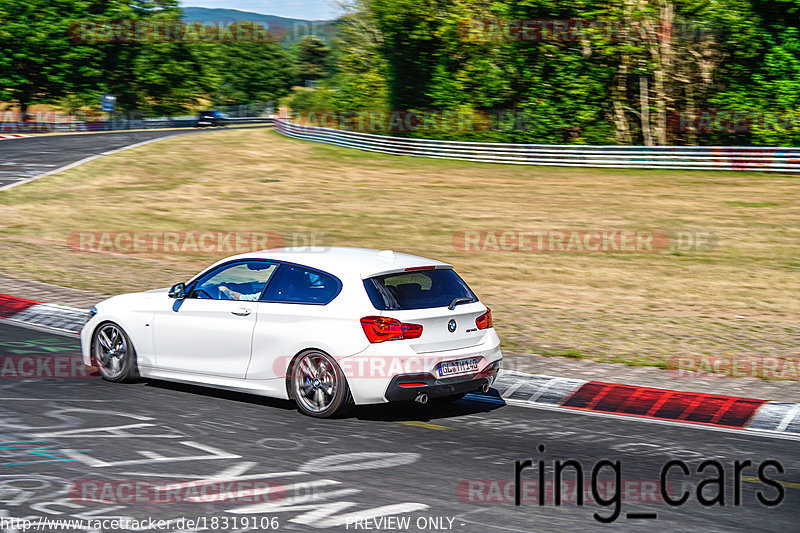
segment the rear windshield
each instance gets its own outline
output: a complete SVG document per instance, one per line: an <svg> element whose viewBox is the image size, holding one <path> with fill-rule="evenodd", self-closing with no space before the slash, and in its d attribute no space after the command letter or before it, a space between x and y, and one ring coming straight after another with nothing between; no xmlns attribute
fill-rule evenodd
<svg viewBox="0 0 800 533"><path fill-rule="evenodd" d="M459 303L475 302L477 298L462 279L451 269L396 273L364 279L364 284L368 295L375 308L379 310L407 310L422 309L448 306L457 299L469 299Z"/></svg>

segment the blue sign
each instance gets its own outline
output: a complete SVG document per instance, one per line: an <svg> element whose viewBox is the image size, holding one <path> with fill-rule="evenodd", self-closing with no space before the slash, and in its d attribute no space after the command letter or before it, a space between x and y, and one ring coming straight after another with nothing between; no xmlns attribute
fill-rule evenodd
<svg viewBox="0 0 800 533"><path fill-rule="evenodd" d="M104 94L101 98L101 111L114 111L116 102L116 96L109 94Z"/></svg>

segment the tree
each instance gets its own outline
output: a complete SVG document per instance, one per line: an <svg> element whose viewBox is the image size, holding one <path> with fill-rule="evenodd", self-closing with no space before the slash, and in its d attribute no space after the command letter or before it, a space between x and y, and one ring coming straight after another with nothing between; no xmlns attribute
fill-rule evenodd
<svg viewBox="0 0 800 533"><path fill-rule="evenodd" d="M481 113L497 109L513 110L524 116L527 129L511 128L480 132L479 139L536 142L669 144L674 143L737 144L758 142L790 145L800 140L800 0L718 0L625 0L610 3L593 0L352 0L350 4L363 20L372 21L377 32L374 64L384 65L389 105L394 109L451 109ZM672 127L680 116L705 112L750 113L754 116L747 131L730 131L715 126L710 132ZM513 37L503 23L523 21L545 24L540 35L527 39ZM342 40L337 46L345 47L336 59L350 61L364 51L363 42ZM485 33L484 38L464 38L463 26Z"/></svg>
<svg viewBox="0 0 800 533"><path fill-rule="evenodd" d="M18 104L24 117L29 106L34 103L58 98L68 93L91 90L92 82L101 75L96 65L99 54L96 46L73 42L70 38L71 24L81 19L109 17L118 12L121 2L106 2L103 11L89 12L85 3L74 0L0 0L0 93L2 97Z"/></svg>
<svg viewBox="0 0 800 533"><path fill-rule="evenodd" d="M290 54L274 42L266 41L239 42L230 42L214 43L205 46L206 54L219 79L213 93L215 103L228 105L276 100L288 93L294 76ZM257 28L242 29L245 35L253 34L255 29L264 28L256 24ZM233 32L240 25L250 25L255 23L241 22L234 27Z"/></svg>
<svg viewBox="0 0 800 533"><path fill-rule="evenodd" d="M367 110L385 110L388 106L389 88L387 75L388 65L381 53L382 35L376 21L370 12L358 5L350 6L347 15L340 20L338 38L334 41L332 60L335 64L337 72L332 79L332 85L337 89L333 96L338 109L350 111Z"/></svg>
<svg viewBox="0 0 800 533"><path fill-rule="evenodd" d="M141 111L146 114L174 114L194 105L211 89L216 78L210 66L202 60L191 32L185 31L167 39L165 30L153 33L145 32L142 38L97 43L102 59L100 66L103 78L96 80L96 86L103 91L115 94L119 108ZM183 12L178 6L178 0L129 0L124 2L129 9L126 19L143 24L180 24Z"/></svg>
<svg viewBox="0 0 800 533"><path fill-rule="evenodd" d="M183 108L197 101L202 89L202 69L196 62L187 43L140 39L127 40L95 32L93 28L114 21L180 21L182 12L177 6L177 0L107 0L103 2L90 2L82 0L0 0L0 91L3 97L18 103L24 116L30 104L51 102L66 95L78 95L82 98L95 98L105 92L116 94L119 108L140 109L158 112L169 112Z"/></svg>
<svg viewBox="0 0 800 533"><path fill-rule="evenodd" d="M295 61L295 67L298 79L302 81L309 80L313 81L322 79L329 75L330 66L331 50L325 43L315 36L310 35L305 37L294 45Z"/></svg>

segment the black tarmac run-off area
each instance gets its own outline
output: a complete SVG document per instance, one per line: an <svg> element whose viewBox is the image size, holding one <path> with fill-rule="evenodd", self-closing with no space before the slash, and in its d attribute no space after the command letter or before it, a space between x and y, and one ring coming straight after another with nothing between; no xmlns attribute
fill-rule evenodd
<svg viewBox="0 0 800 533"><path fill-rule="evenodd" d="M37 135L15 139L0 140L0 189L15 183L33 178L85 159L140 143L172 136L208 131L203 128L185 128L187 129L121 131L117 132L43 135ZM226 129L235 129L255 127L272 127L270 126L230 126Z"/></svg>
<svg viewBox="0 0 800 533"><path fill-rule="evenodd" d="M155 381L116 386L89 375L70 379L24 379L4 377L0 382L0 518L6 531L14 531L12 520L121 518L171 520L216 516L216 530L267 530L273 525L280 531L386 531L406 527L410 531L515 532L623 529L633 531L796 531L800 515L800 463L796 438L760 435L732 430L667 424L656 421L625 420L558 409L512 407L492 398L466 399L444 407L401 405L360 407L344 419L318 420L301 415L290 402ZM191 484L200 480L268 483L276 497L204 502L122 501L112 490L122 482ZM552 489L556 461L575 460L583 470L587 496L591 496L592 469L603 459L619 462L621 503L602 506L595 501L575 502L575 468L564 468L563 503L557 507L549 495L540 507L537 497L538 461L544 461L545 486ZM79 358L78 337L57 335L0 322L0 358ZM657 489L661 471L670 460L684 461L690 473L686 476L675 466L666 477L673 499L688 493L686 504L672 507L662 500ZM721 476L725 504L705 507L698 502L697 483ZM597 472L599 500L609 501L614 495L614 470L608 466ZM531 459L534 467L522 470L521 506L514 505L515 462ZM762 477L779 481L782 490L758 480L758 467L768 460L778 461L784 472L767 465ZM85 501L87 485L117 499L103 503ZM720 491L717 483L707 483L703 494L712 500ZM724 471L709 467L698 475L701 462L717 461ZM735 464L751 461L736 484ZM610 526L595 519L613 516L618 506L620 514ZM741 489L739 505L734 504L737 484ZM636 518L644 512L657 518Z"/></svg>

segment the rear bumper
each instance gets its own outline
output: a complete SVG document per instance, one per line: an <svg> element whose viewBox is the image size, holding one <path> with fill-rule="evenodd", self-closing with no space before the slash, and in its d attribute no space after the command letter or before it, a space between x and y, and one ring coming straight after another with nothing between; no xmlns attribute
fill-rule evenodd
<svg viewBox="0 0 800 533"><path fill-rule="evenodd" d="M457 394L475 392L491 385L495 380L500 367L500 359L479 373L469 375L445 378L438 378L429 373L419 374L403 374L395 376L391 381L386 390L385 395L386 400L390 402L414 400L419 394L424 393L430 398L435 398Z"/></svg>
<svg viewBox="0 0 800 533"><path fill-rule="evenodd" d="M385 403L391 401L415 398L419 391L423 391L430 396L446 395L479 390L490 374L481 375L492 365L499 365L502 360L499 338L492 327L481 344L460 349L423 353L417 353L405 342L401 341L372 344L365 350L355 355L337 360L346 378L354 401L357 405ZM478 368L474 371L444 378L438 377L437 368L441 362L461 360L470 358L478 358ZM414 382L422 383L418 391L399 386L401 378L403 383ZM430 395L423 387L431 391Z"/></svg>

